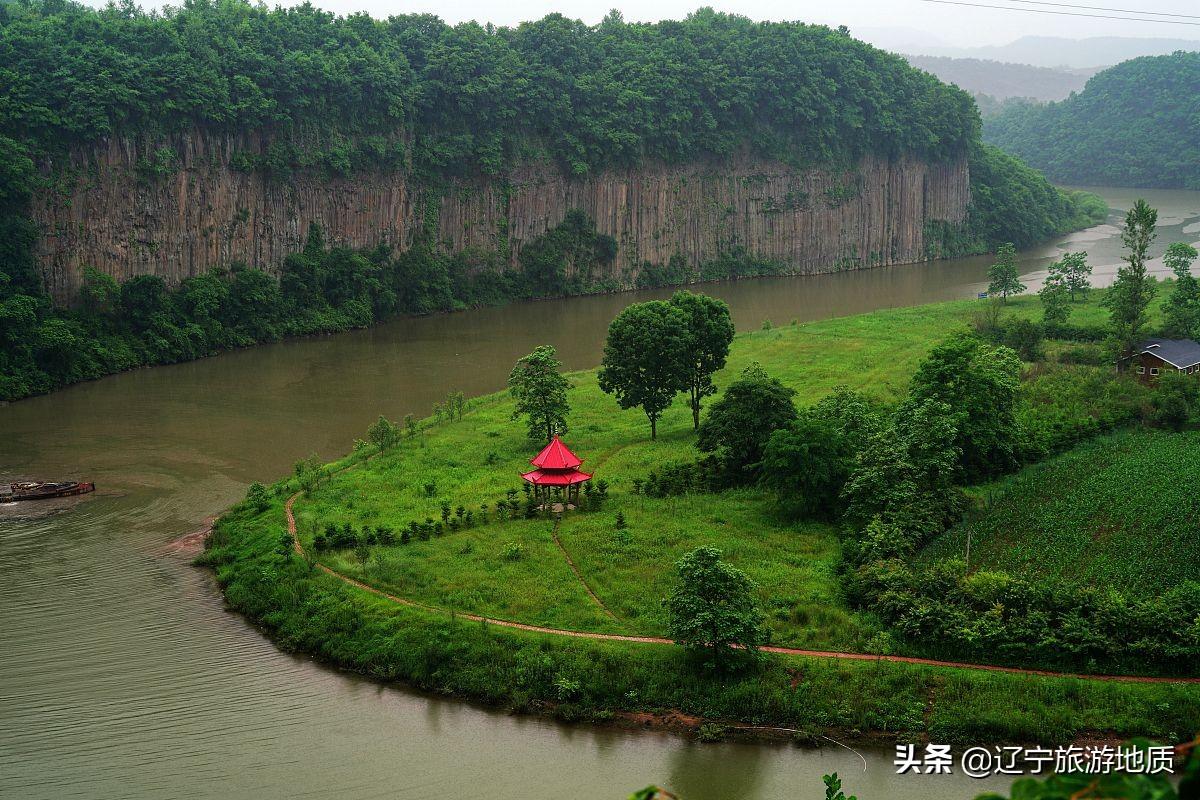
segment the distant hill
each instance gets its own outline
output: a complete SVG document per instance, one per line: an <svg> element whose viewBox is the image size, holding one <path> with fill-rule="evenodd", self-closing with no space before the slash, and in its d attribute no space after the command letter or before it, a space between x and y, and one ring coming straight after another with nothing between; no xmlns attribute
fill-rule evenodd
<svg viewBox="0 0 1200 800"><path fill-rule="evenodd" d="M1021 158L1046 174L1053 182L1088 185L1103 184L1153 188L1200 188L1200 67L1200 52L1179 52L1171 55L1137 58L1098 73L1088 81L1083 91L1061 102L1045 104L1014 104L984 121L984 139Z"/></svg>
<svg viewBox="0 0 1200 800"><path fill-rule="evenodd" d="M1047 67L1092 68L1112 65L1138 57L1170 54L1176 51L1200 51L1200 40L1122 37L1098 37L1074 39L1060 37L1026 36L1005 45L967 48L930 45L904 48L906 52L912 52L924 55L980 59Z"/></svg>
<svg viewBox="0 0 1200 800"><path fill-rule="evenodd" d="M913 66L931 73L943 81L955 84L974 95L985 95L996 101L1017 97L1044 101L1063 100L1073 92L1082 90L1088 79L1097 69L1075 69L1040 67L980 59L906 55L906 59Z"/></svg>

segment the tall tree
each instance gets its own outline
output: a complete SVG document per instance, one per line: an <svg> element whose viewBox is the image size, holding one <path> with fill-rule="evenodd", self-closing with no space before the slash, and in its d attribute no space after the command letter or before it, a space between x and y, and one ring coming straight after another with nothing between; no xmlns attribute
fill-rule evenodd
<svg viewBox="0 0 1200 800"><path fill-rule="evenodd" d="M1058 274L1069 293L1071 303L1076 302L1077 295L1085 297L1091 288L1090 277L1093 269L1087 262L1087 252L1082 252L1067 253L1058 261L1051 265L1050 269L1051 275Z"/></svg>
<svg viewBox="0 0 1200 800"><path fill-rule="evenodd" d="M1175 288L1164 304L1165 332L1170 336L1181 338L1197 338L1200 334L1200 283L1191 272L1191 267L1198 255L1197 250L1189 244L1178 242L1170 244L1163 258L1164 263L1175 275Z"/></svg>
<svg viewBox="0 0 1200 800"><path fill-rule="evenodd" d="M1016 419L1017 394L1020 382L1021 362L1016 353L1008 347L990 345L965 331L951 336L934 347L913 376L905 408L928 401L945 402L953 415L958 437L956 443L961 452L962 467L968 479L973 480L1007 471L1017 465L1016 452L1019 430Z"/></svg>
<svg viewBox="0 0 1200 800"><path fill-rule="evenodd" d="M1148 250L1156 235L1157 210L1149 206L1144 199L1138 199L1126 216L1122 240L1128 252L1121 259L1127 263L1118 270L1116 279L1104 297L1102 304L1109 309L1114 338L1122 352L1129 352L1136 345L1147 320L1147 310L1156 290L1155 282L1147 272L1145 263Z"/></svg>
<svg viewBox="0 0 1200 800"><path fill-rule="evenodd" d="M1038 293L1043 305L1043 321L1048 324L1061 324L1067 321L1070 311L1069 298L1070 292L1063 274L1051 271L1042 288Z"/></svg>
<svg viewBox="0 0 1200 800"><path fill-rule="evenodd" d="M367 433L369 442L375 445L381 453L385 452L395 446L401 439L401 433L398 427L384 416L382 415L369 427Z"/></svg>
<svg viewBox="0 0 1200 800"><path fill-rule="evenodd" d="M650 301L628 306L610 323L599 376L599 384L602 391L614 395L622 409L641 407L650 421L652 438L656 440L658 419L677 394L686 388L690 372L689 338L687 316L682 310L664 301Z"/></svg>
<svg viewBox="0 0 1200 800"><path fill-rule="evenodd" d="M956 488L961 452L958 443L957 416L946 403L934 399L915 402L910 399L895 415L892 424L875 433L861 452L855 469L843 492L848 520L866 528L864 549L873 557L891 557L911 553L924 539L941 531L957 517L961 509L961 491Z"/></svg>
<svg viewBox="0 0 1200 800"><path fill-rule="evenodd" d="M1009 294L1016 294L1022 292L1026 287L1020 282L1016 264L1016 252L1012 243L1006 243L999 246L997 250L995 263L988 269L988 277L990 281L988 290L989 294L1000 294L1005 303Z"/></svg>
<svg viewBox="0 0 1200 800"><path fill-rule="evenodd" d="M752 652L767 641L764 616L753 595L756 585L740 570L720 560L721 551L712 547L701 547L683 556L676 564L678 580L668 600L669 631L677 643L689 648L708 652L716 666L721 666L733 646L742 647Z"/></svg>
<svg viewBox="0 0 1200 800"><path fill-rule="evenodd" d="M679 291L670 300L671 305L683 310L687 316L688 333L689 373L687 385L695 430L699 428L702 399L717 392L711 376L724 367L735 331L728 306L724 301L701 294Z"/></svg>
<svg viewBox="0 0 1200 800"><path fill-rule="evenodd" d="M561 365L556 356L555 347L548 345L541 345L517 361L508 379L509 392L517 403L512 418L516 419L523 415L527 416L529 437L533 439L544 438L548 443L555 435L567 432L566 418L569 412L569 403L567 397L568 382L560 372Z"/></svg>

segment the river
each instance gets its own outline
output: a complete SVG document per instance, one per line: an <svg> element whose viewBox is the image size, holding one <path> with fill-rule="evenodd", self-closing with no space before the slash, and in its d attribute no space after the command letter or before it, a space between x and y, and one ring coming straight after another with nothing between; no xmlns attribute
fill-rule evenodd
<svg viewBox="0 0 1200 800"><path fill-rule="evenodd" d="M369 330L263 346L186 364L135 371L0 407L0 479L82 477L98 482L99 491L88 498L0 507L0 798L128 797L133 798L414 797L558 798L614 800L647 783L662 783L688 800L808 798L822 795L821 774L837 770L861 800L915 796L961 800L1008 784L956 776L894 776L889 751L855 753L834 745L814 750L763 744L702 745L668 734L561 725L546 719L516 716L366 681L278 651L259 631L225 609L210 573L190 566L191 551L176 541L243 495L250 481L271 481L309 453L328 458L343 453L378 415L424 414L450 390L476 394L500 389L514 360L538 344L553 343L570 369L596 365L607 323L622 306L670 292L664 290L519 304L450 315L398 320ZM729 302L739 329L976 295L990 259L969 258L814 277L756 279L701 287ZM1052 258L1066 249L1088 249L1099 283L1107 282L1119 263L1118 214L1105 225L1034 248L1020 257L1031 287ZM1171 241L1200 239L1200 193L1100 189L1116 210L1142 195L1161 210L1157 254Z"/></svg>

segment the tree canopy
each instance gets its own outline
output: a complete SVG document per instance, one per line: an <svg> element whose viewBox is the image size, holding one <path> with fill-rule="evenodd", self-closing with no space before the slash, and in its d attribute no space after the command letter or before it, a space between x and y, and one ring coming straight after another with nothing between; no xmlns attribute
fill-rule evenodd
<svg viewBox="0 0 1200 800"><path fill-rule="evenodd" d="M183 130L197 123L229 131L263 128L380 135L379 139L356 144L326 136L327 164L352 166L357 159L404 157L406 143L385 135L406 130L417 165L437 170L469 168L495 174L534 137L569 172L578 174L648 158L678 160L733 152L746 145L789 160L823 162L874 153L942 156L962 150L978 130L978 118L969 95L887 53L823 25L763 22L702 8L684 19L651 23L627 22L615 11L593 26L556 14L509 28L468 22L451 26L428 14L410 14L378 20L362 13L341 17L307 5L270 8L240 0L194 0L150 14L127 2L96 9L61 0L8 4L0 21L0 129L43 145L92 140L118 132Z"/></svg>
<svg viewBox="0 0 1200 800"><path fill-rule="evenodd" d="M742 373L711 406L699 429L696 445L701 451L713 453L722 468L725 480L734 483L750 482L756 478L763 452L771 435L798 418L792 398L796 392L769 375L756 361L744 369Z"/></svg>
<svg viewBox="0 0 1200 800"><path fill-rule="evenodd" d="M517 361L508 379L509 390L516 403L512 418L527 417L529 438L534 439L543 439L548 442L556 435L561 435L567 431L566 417L569 412L569 405L567 397L568 382L560 372L561 366L554 347L549 345L541 345Z"/></svg>
<svg viewBox="0 0 1200 800"><path fill-rule="evenodd" d="M1118 271L1117 277L1101 302L1110 310L1114 338L1121 349L1126 351L1135 346L1146 324L1149 304L1156 292L1156 283L1147 270L1145 262L1149 248L1156 236L1157 210L1149 206L1145 200L1139 198L1127 213L1121 236L1127 251L1122 260L1126 262Z"/></svg>
<svg viewBox="0 0 1200 800"><path fill-rule="evenodd" d="M740 646L752 651L767 641L764 617L753 595L756 585L740 570L720 560L721 551L712 547L701 547L683 556L676 564L678 580L668 600L670 634L676 642L687 647L708 652L719 667L732 646Z"/></svg>
<svg viewBox="0 0 1200 800"><path fill-rule="evenodd" d="M999 294L1005 303L1010 294L1018 294L1026 288L1020 281L1016 263L1016 252L1012 243L1005 243L998 248L995 255L995 261L988 271L988 276L990 281L988 289L989 294Z"/></svg>
<svg viewBox="0 0 1200 800"><path fill-rule="evenodd" d="M1006 347L990 345L966 331L951 336L933 348L919 366L911 381L907 407L931 401L945 404L951 414L956 432L955 446L961 454L962 470L970 481L1006 472L1017 465L1018 428L1015 413L1022 364L1014 351Z"/></svg>
<svg viewBox="0 0 1200 800"><path fill-rule="evenodd" d="M691 372L687 315L680 309L665 301L651 301L627 306L610 324L599 374L599 386L605 393L614 394L622 409L642 407L651 423L651 439L656 438L658 418L678 393L684 389Z"/></svg>
<svg viewBox="0 0 1200 800"><path fill-rule="evenodd" d="M711 376L724 367L735 332L728 305L724 301L703 294L681 291L672 296L670 303L685 312L687 318L689 366L685 389L688 393L693 416L694 429L699 427L702 399L717 392Z"/></svg>

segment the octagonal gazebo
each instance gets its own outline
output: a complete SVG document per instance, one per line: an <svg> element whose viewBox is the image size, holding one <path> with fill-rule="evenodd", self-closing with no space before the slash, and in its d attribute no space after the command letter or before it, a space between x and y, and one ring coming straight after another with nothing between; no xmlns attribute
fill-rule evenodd
<svg viewBox="0 0 1200 800"><path fill-rule="evenodd" d="M535 496L545 505L558 501L570 505L578 499L579 487L593 476L578 469L583 463L556 435L546 447L529 462L537 468L520 476L534 487Z"/></svg>

